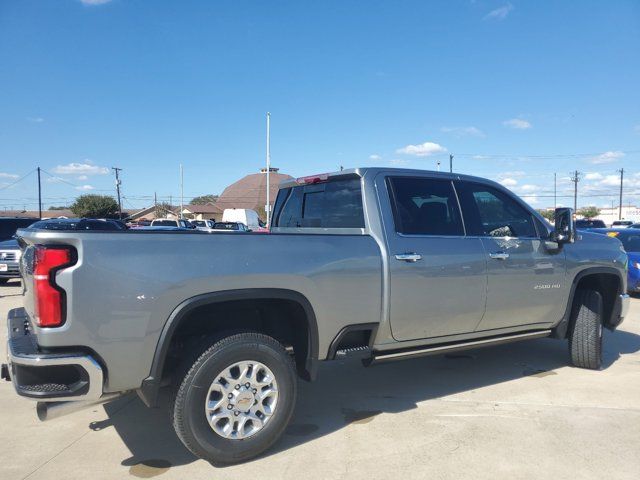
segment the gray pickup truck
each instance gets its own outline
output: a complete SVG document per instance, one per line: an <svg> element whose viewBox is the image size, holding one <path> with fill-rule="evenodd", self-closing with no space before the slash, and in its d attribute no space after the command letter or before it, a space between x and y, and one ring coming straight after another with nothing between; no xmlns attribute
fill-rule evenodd
<svg viewBox="0 0 640 480"><path fill-rule="evenodd" d="M271 232L220 236L197 231L121 231L117 232L18 230L22 253L21 267L24 286L24 308L9 311L8 363L2 370L20 395L37 400L40 419L52 418L81 406L105 402L134 390L148 406L157 406L160 388L173 388L171 411L176 434L193 454L217 463L239 462L260 454L277 440L290 420L296 400L297 379L314 380L318 362L357 352L367 365L541 337L568 339L571 364L596 370L601 367L603 328L616 329L629 309L626 288L627 257L618 240L601 235L574 232L571 209L557 209L555 229L512 192L493 182L471 176L415 170L364 168L302 178L281 184L274 209Z"/></svg>

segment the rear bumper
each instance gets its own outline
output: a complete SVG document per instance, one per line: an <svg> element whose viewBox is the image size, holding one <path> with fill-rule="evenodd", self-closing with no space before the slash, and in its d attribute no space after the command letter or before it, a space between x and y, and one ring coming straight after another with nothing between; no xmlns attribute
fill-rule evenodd
<svg viewBox="0 0 640 480"><path fill-rule="evenodd" d="M70 400L87 401L100 399L103 392L104 372L99 363L91 356L83 352L44 352L38 345L35 337L30 331L28 319L24 308L10 310L7 317L8 337L7 353L8 365L3 371L9 375L17 393L22 396L42 401L65 401Z"/></svg>

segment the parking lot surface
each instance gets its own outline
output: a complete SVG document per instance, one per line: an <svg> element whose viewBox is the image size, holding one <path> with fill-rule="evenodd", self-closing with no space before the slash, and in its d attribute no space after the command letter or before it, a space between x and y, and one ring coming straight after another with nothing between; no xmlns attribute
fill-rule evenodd
<svg viewBox="0 0 640 480"><path fill-rule="evenodd" d="M297 410L284 438L262 457L238 466L215 467L191 455L175 436L165 408L148 409L133 395L44 423L37 421L34 403L18 397L9 382L0 383L1 479L108 479L121 478L240 479L255 478L278 479L390 479L530 478L579 479L637 479L640 471L640 299L634 298L629 316L618 331L605 337L605 366L601 372L568 367L566 342L544 339L454 354L410 360L365 369L354 359L323 363L317 383L300 382ZM14 281L0 288L0 316L22 303L20 282ZM2 322L0 355L5 358L6 326Z"/></svg>

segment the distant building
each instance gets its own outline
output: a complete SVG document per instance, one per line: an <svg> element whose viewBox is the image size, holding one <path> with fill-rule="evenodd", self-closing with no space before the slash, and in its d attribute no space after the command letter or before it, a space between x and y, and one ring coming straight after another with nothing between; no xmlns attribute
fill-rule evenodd
<svg viewBox="0 0 640 480"><path fill-rule="evenodd" d="M223 212L217 204L206 204L202 205L188 205L183 208L182 212L184 217L191 220L203 220L207 219L217 221L221 221Z"/></svg>
<svg viewBox="0 0 640 480"><path fill-rule="evenodd" d="M594 218L604 221L607 225L611 225L615 221L620 219L619 217L620 213L618 207L607 207L600 209L600 214ZM622 206L622 220L630 220L636 222L640 222L640 207L634 206Z"/></svg>
<svg viewBox="0 0 640 480"><path fill-rule="evenodd" d="M0 210L0 217L17 217L38 218L39 214L38 210ZM63 217L66 218L74 218L78 216L68 209L57 209L55 210L42 210L42 219L57 218ZM127 210L123 209L123 217L133 213L134 213L134 210Z"/></svg>
<svg viewBox="0 0 640 480"><path fill-rule="evenodd" d="M255 210L262 217L264 213L264 208L266 204L266 168L262 168L259 173L248 175L227 187L220 196L215 205L219 208L221 212L228 208L238 208ZM271 167L270 172L270 205L274 204L279 185L282 181L294 178L289 175L278 173L280 169Z"/></svg>

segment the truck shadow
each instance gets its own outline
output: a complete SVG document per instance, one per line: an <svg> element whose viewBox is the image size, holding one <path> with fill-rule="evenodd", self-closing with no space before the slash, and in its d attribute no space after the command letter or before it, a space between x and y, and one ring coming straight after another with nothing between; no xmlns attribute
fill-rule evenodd
<svg viewBox="0 0 640 480"><path fill-rule="evenodd" d="M421 358L365 368L355 359L338 360L321 364L318 379L315 383L299 382L299 394L296 412L283 438L261 458L274 455L354 424L369 423L377 414L403 412L417 407L417 403L465 392L492 385L519 379L524 376L540 378L556 374L555 370L568 366L567 343L548 339L543 339L451 354ZM131 452L132 456L121 461L123 466L161 465L165 468L191 463L197 460L180 442L173 431L168 412L169 396L165 391L158 409L147 409L137 397L130 396L104 406L109 418L102 422L94 422L89 427L94 430L113 427ZM622 355L640 351L640 335L618 330L614 333L606 332L604 362L605 370Z"/></svg>

